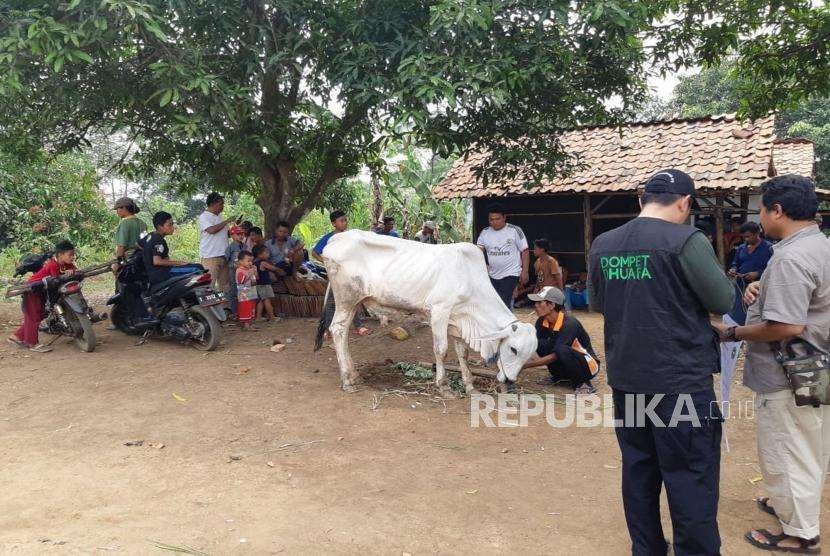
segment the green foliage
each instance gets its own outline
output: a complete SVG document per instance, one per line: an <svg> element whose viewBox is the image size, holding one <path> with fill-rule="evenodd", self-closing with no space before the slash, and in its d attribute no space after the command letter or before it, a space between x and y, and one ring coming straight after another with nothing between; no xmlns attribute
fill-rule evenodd
<svg viewBox="0 0 830 556"><path fill-rule="evenodd" d="M186 192L216 188L253 193L264 212L268 229L281 217L295 223L312 209L333 207L324 194L337 180L357 174L361 165L376 161L388 140L405 135L446 158L476 146L491 154L480 168L483 178L517 176L531 180L569 168L557 133L577 125L620 121L645 94L644 74L650 57L643 43L669 12L680 12L697 2L612 0L578 2L526 0L380 0L254 1L80 0L34 3L23 0L10 0L0 13L0 124L6 144L24 152L45 144L60 151L82 146L88 134L123 131L139 146L127 169L134 175L170 174L171 181Z"/></svg>
<svg viewBox="0 0 830 556"><path fill-rule="evenodd" d="M737 84L738 110L740 116L758 117L778 109L787 109L816 96L830 96L830 7L827 3L804 0L689 0L673 3L672 12L654 28L653 56L663 70L675 70L696 65L706 68L712 68L735 59L732 72Z"/></svg>
<svg viewBox="0 0 830 556"><path fill-rule="evenodd" d="M705 69L697 74L682 78L675 89L668 111L673 111L685 117L696 117L706 115L735 112L739 110L746 81L738 72L734 61L719 66ZM776 133L782 137L802 137L812 140L815 144L816 154L819 160L816 175L819 187L830 187L830 97L821 98L811 97L794 106L781 112L776 119Z"/></svg>
<svg viewBox="0 0 830 556"><path fill-rule="evenodd" d="M48 250L57 240L68 239L78 245L83 245L93 251L111 250L113 235L117 219L114 213L105 203L97 187L98 180L95 168L81 155L62 155L50 160L41 154L33 157L27 162L23 162L8 154L0 152L0 247L11 244L24 253L33 250Z"/></svg>
<svg viewBox="0 0 830 556"><path fill-rule="evenodd" d="M465 200L437 201L432 195L433 188L443 179L452 164L452 160L431 156L426 152L417 150L410 145L402 145L396 151L396 160L391 171L379 172L383 180L386 205L384 215L395 217L398 230L405 237L411 237L420 231L425 220L434 220L438 226L439 237L457 242L467 238L467 209L470 202Z"/></svg>

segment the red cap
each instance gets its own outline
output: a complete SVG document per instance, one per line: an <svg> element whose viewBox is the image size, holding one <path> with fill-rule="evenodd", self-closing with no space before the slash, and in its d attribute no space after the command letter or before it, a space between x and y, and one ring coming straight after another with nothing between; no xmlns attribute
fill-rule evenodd
<svg viewBox="0 0 830 556"><path fill-rule="evenodd" d="M231 235L235 235L239 234L240 235L244 235L245 231L244 230L241 226L235 225L230 228L229 232Z"/></svg>

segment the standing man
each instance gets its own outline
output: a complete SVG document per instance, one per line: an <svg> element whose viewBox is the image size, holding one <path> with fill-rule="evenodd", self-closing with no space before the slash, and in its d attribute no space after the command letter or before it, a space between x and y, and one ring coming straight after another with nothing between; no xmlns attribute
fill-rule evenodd
<svg viewBox="0 0 830 556"><path fill-rule="evenodd" d="M772 245L760 237L761 227L755 222L747 222L740 227L743 244L738 247L727 275L736 279L737 292L735 303L730 315L738 324L744 324L746 317L746 311L743 305L742 297L747 284L759 280L765 269L772 255Z"/></svg>
<svg viewBox="0 0 830 556"><path fill-rule="evenodd" d="M311 256L318 261L323 262L322 253L329 240L336 234L348 230L348 219L345 213L341 210L336 210L330 213L330 219L333 229L332 231L326 234L317 242L312 251ZM352 324L356 334L360 336L366 336L372 333L371 329L363 326L363 309L359 308L356 312ZM336 308L335 303L334 296L331 292L326 298L326 303L323 310L327 315L329 322L334 314ZM329 333L326 331L327 338Z"/></svg>
<svg viewBox="0 0 830 556"><path fill-rule="evenodd" d="M330 213L330 220L333 230L320 238L313 248L311 256L318 261L323 262L322 255L323 250L333 235L345 231L348 227L348 219L345 213L341 210L335 210Z"/></svg>
<svg viewBox="0 0 830 556"><path fill-rule="evenodd" d="M435 233L436 229L436 224L432 221L425 221L422 226L422 230L414 236L414 240L422 243L433 244L438 244L437 238Z"/></svg>
<svg viewBox="0 0 830 556"><path fill-rule="evenodd" d="M146 231L146 224L136 216L140 210L133 199L126 197L122 197L115 202L114 209L120 220L115 235L115 256L119 261L123 260L126 252L137 247L138 241Z"/></svg>
<svg viewBox="0 0 830 556"><path fill-rule="evenodd" d="M711 331L709 313L724 314L732 308L734 287L721 269L710 243L699 230L685 224L696 201L693 179L681 171L673 169L659 171L648 180L640 200L642 210L639 217L594 239L589 256L590 301L595 310L603 313L608 382L613 390L615 419L621 423L615 429L622 456L622 493L625 514L634 555L664 555L668 552L660 517L660 491L665 484L673 527L675 555L718 555L721 546L717 522L721 429L721 419L714 392L712 374L719 371L720 354L716 336ZM673 419L679 409L683 419Z"/></svg>
<svg viewBox="0 0 830 556"><path fill-rule="evenodd" d="M762 549L802 553L819 553L819 517L823 486L830 461L830 406L797 406L784 370L775 358L776 344L796 338L806 340L827 354L830 350L830 244L818 228L814 219L818 204L814 184L809 178L793 175L781 175L766 181L761 187L760 218L767 236L781 240L773 247L774 253L759 283L748 288L747 301L751 301L745 326L727 327L722 324L715 324L724 341L746 340L748 345L744 373L744 384L756 393L755 406L759 463L769 497L756 500L760 510L777 517L782 531L773 533L764 529L751 530L745 537L748 542Z"/></svg>
<svg viewBox="0 0 830 556"><path fill-rule="evenodd" d="M217 290L229 293L230 287L227 262L225 255L228 244L228 224L234 221L234 218L223 219L220 215L224 208L224 197L218 193L212 191L206 198L206 210L199 216L198 221L200 233L200 253L201 263L210 273Z"/></svg>
<svg viewBox="0 0 830 556"><path fill-rule="evenodd" d="M488 209L488 218L489 226L481 232L476 243L485 253L488 267L488 273L492 284L499 296L508 308L512 310L513 306L513 294L518 284L525 285L528 281L529 257L528 244L525 234L519 227L507 223L504 211L501 205L493 204Z"/></svg>

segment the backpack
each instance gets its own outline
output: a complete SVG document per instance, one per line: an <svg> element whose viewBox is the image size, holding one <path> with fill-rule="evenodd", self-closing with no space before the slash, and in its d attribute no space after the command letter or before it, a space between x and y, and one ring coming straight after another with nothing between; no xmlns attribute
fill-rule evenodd
<svg viewBox="0 0 830 556"><path fill-rule="evenodd" d="M52 257L54 253L50 251L45 253L37 253L28 255L22 259L15 269L14 277L22 276L29 272L34 273L40 270L48 259Z"/></svg>

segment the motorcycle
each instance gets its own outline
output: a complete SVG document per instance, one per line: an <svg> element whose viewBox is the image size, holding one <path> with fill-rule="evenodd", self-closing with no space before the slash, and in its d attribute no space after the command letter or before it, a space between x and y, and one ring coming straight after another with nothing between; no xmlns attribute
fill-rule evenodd
<svg viewBox="0 0 830 556"><path fill-rule="evenodd" d="M163 337L171 337L190 344L198 350L211 351L217 347L222 337L221 322L227 319L224 308L226 302L224 292L215 292L211 286L212 276L200 266L191 272L174 275L168 280L150 288L142 274L143 266L139 269L140 261L132 260L118 268L118 292L107 301L107 305L111 306L110 319L117 329L129 335L142 335L145 340L151 334Z"/></svg>
<svg viewBox="0 0 830 556"><path fill-rule="evenodd" d="M106 313L95 313L89 305L82 292L82 282L85 278L102 273L99 267L79 271L72 274L46 278L42 281L12 286L7 292L6 297L28 293L43 292L46 316L38 329L51 335L71 337L78 348L85 352L93 352L96 346L96 338L92 324L107 319Z"/></svg>

